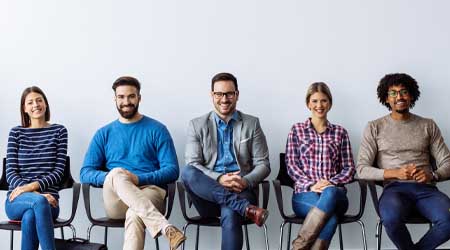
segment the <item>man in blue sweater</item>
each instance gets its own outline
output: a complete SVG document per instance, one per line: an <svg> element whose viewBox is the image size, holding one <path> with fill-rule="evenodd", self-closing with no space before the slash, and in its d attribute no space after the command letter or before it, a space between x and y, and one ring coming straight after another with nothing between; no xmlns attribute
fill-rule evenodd
<svg viewBox="0 0 450 250"><path fill-rule="evenodd" d="M171 250L177 249L185 239L183 233L168 222L163 214L165 207L166 185L177 180L179 173L179 167L173 141L166 127L161 123L137 112L141 98L140 93L140 84L138 80L132 77L125 76L117 79L112 86L115 93L116 106L120 115L118 119L98 130L92 139L80 172L81 183L86 183L96 186L103 186L103 193L104 207L108 217L114 219L125 219L125 237L123 249L144 250L145 234L146 227L153 238L162 234L168 238Z"/></svg>

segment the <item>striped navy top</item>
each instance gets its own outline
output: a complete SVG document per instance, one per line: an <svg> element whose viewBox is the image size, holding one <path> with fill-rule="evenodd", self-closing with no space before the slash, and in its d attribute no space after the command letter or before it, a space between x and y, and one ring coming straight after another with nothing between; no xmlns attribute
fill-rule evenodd
<svg viewBox="0 0 450 250"><path fill-rule="evenodd" d="M57 124L53 124L48 127L42 128L25 128L18 126L11 129L9 136L7 148L6 167L6 176L10 191L17 187L36 181L39 183L39 192L52 194L55 198L59 198L58 192L60 183L63 177L67 151L68 133L64 126Z"/></svg>

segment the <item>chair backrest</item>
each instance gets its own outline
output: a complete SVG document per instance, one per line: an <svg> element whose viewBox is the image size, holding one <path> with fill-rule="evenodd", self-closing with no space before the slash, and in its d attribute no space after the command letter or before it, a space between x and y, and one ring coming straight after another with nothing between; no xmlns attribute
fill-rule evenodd
<svg viewBox="0 0 450 250"><path fill-rule="evenodd" d="M74 180L71 174L70 165L70 157L66 155L66 164L64 168L64 173L63 178L60 184L60 189L63 189L72 188L73 184L74 184ZM9 184L7 183L6 172L6 158L3 158L3 162L2 173L0 181L0 190L8 191L9 189Z"/></svg>
<svg viewBox="0 0 450 250"><path fill-rule="evenodd" d="M280 184L284 186L288 186L292 188L294 187L294 182L288 174L287 171L286 163L285 158L285 153L280 153L279 158L279 163L280 161L279 167L279 171L277 176L276 179L279 180Z"/></svg>
<svg viewBox="0 0 450 250"><path fill-rule="evenodd" d="M7 182L6 175L6 158L3 158L3 162L2 173L0 181L0 190L4 190L5 191L9 190L9 186Z"/></svg>

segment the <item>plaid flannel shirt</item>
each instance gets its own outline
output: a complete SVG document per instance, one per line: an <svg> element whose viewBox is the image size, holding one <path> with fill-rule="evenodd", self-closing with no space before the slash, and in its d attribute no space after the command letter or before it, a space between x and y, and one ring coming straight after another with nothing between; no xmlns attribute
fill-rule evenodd
<svg viewBox="0 0 450 250"><path fill-rule="evenodd" d="M322 178L337 186L342 185L351 181L355 172L355 167L350 142L347 131L343 127L327 122L327 128L323 133L319 134L314 128L310 120L308 118L305 122L294 124L288 136L286 148L286 158L285 158L288 174L294 180L295 184L294 192L296 193L309 191L309 188Z"/></svg>

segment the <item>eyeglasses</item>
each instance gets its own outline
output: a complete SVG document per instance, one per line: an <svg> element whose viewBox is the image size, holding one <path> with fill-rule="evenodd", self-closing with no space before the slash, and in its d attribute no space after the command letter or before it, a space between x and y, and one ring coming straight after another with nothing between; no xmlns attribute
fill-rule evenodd
<svg viewBox="0 0 450 250"><path fill-rule="evenodd" d="M232 91L228 92L213 92L213 94L216 99L221 99L224 95L226 99L230 99L235 97L237 93L237 91Z"/></svg>
<svg viewBox="0 0 450 250"><path fill-rule="evenodd" d="M394 90L390 90L388 91L388 95L391 97L397 97L398 94L400 94L400 96L404 96L409 94L409 91L406 89L402 89L398 91Z"/></svg>

